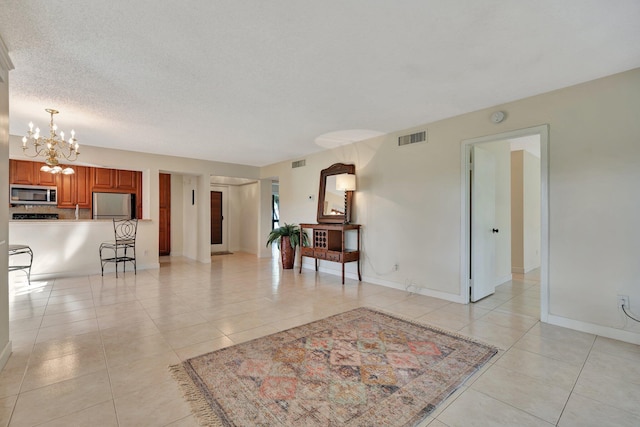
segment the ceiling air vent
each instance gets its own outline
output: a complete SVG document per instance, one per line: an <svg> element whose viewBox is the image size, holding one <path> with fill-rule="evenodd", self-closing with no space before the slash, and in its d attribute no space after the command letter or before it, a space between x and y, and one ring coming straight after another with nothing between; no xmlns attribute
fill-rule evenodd
<svg viewBox="0 0 640 427"><path fill-rule="evenodd" d="M300 160L292 162L292 168L297 168L302 167L306 165L306 160L304 159L302 160Z"/></svg>
<svg viewBox="0 0 640 427"><path fill-rule="evenodd" d="M398 139L398 146L402 146L417 143L426 141L426 131L423 131L415 133L408 135L400 136Z"/></svg>

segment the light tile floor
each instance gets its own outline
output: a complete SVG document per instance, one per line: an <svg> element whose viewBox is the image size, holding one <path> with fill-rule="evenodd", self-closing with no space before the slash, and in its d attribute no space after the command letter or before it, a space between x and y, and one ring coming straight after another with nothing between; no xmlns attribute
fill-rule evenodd
<svg viewBox="0 0 640 427"><path fill-rule="evenodd" d="M536 274L521 276L497 288L495 295L467 306L351 280L341 287L339 277L311 271L281 271L277 260L261 259L245 254L213 256L211 266L180 258L161 258L161 268L122 275L71 277L25 285L20 272L10 274L10 326L14 352L0 376L0 425L23 426L193 426L197 425L166 367L181 360L361 306L376 307L481 339L500 348L500 353L446 401L421 425L440 426L640 426L640 347L538 322L539 286Z"/></svg>

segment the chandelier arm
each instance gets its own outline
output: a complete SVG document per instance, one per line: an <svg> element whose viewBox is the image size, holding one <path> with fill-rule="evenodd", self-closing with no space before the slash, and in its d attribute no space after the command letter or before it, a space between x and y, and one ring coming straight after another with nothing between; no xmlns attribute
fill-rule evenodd
<svg viewBox="0 0 640 427"><path fill-rule="evenodd" d="M33 148L34 154L30 154L28 151L29 147L25 146L21 147L23 148L23 154L28 157L34 158L40 156L44 156L43 152L45 151L43 145L36 142L33 144Z"/></svg>
<svg viewBox="0 0 640 427"><path fill-rule="evenodd" d="M70 148L68 154L61 150L59 152L65 159L69 161L73 161L77 160L77 152L74 150Z"/></svg>

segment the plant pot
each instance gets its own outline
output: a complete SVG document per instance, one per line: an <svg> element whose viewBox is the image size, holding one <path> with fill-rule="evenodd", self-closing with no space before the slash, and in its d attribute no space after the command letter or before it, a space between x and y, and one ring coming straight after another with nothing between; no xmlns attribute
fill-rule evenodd
<svg viewBox="0 0 640 427"><path fill-rule="evenodd" d="M281 239L280 245L282 264L283 269L293 269L295 258L295 249L291 247L290 238L289 236L282 236Z"/></svg>

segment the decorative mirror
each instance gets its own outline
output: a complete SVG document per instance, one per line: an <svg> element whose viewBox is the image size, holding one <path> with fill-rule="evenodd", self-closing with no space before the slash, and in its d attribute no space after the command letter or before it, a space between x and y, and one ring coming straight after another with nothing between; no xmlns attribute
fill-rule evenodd
<svg viewBox="0 0 640 427"><path fill-rule="evenodd" d="M348 174L355 175L355 165L349 165L341 163L337 163L321 171L320 178L318 201L317 222L321 224L324 223L345 223L345 205L346 207L346 218L349 219L351 215L353 191L337 190L337 175ZM345 192L346 194L346 204L345 201Z"/></svg>

